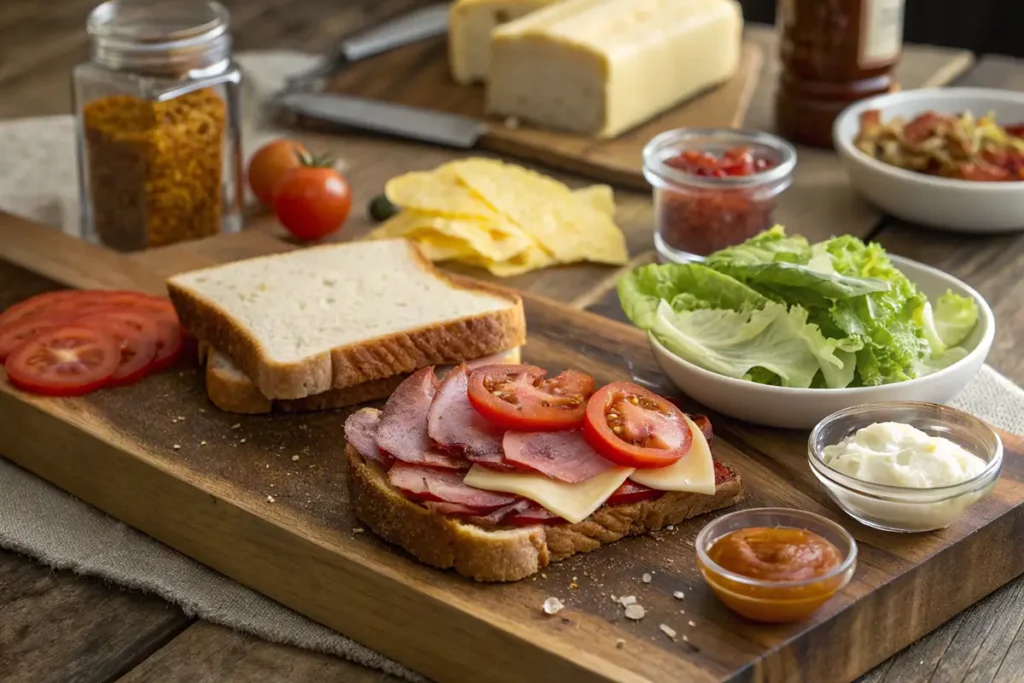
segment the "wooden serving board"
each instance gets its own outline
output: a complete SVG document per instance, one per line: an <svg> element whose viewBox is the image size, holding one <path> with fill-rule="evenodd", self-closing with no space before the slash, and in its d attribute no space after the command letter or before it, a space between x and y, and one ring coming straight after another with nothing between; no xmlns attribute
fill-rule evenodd
<svg viewBox="0 0 1024 683"><path fill-rule="evenodd" d="M648 187L642 173L641 153L644 146L652 137L667 130L684 127L741 127L763 63L763 50L752 41L744 43L738 72L729 82L704 93L614 139L603 140L538 129L523 124L511 129L505 121L485 116L483 85L463 86L452 80L448 63L446 38L437 38L410 45L348 66L332 79L326 90L395 103L458 114L486 120L489 128L478 144L483 149L540 163L608 182L640 188Z"/></svg>
<svg viewBox="0 0 1024 683"><path fill-rule="evenodd" d="M5 457L110 514L248 586L439 681L654 683L684 681L842 681L854 678L1024 571L1024 547L1018 541L1024 522L1024 440L1003 434L1007 450L1002 477L991 495L945 532L896 536L857 525L833 506L806 466L806 433L758 428L712 414L715 456L741 472L749 506L786 506L818 512L846 526L859 542L859 562L852 584L810 620L796 625L768 626L748 622L726 610L703 585L695 567L693 541L708 516L646 537L630 539L550 567L534 578L507 585L480 585L420 564L365 531L350 514L342 452L343 412L245 417L220 413L207 402L196 365L185 359L176 368L135 385L75 399L50 399L18 393L0 377L0 447ZM163 291L163 274L289 247L258 231L214 238L160 260L160 276L131 259L10 217L0 216L0 269L35 281L38 292L61 285ZM529 294L525 298L529 333L524 359L552 370L573 366L603 382L635 377L669 395L674 393L649 352L642 331ZM635 595L648 611L642 622L629 622L611 596ZM543 615L540 605L554 595L568 606L554 618ZM664 623L679 632L673 641L658 629ZM13 303L0 290L0 310ZM24 239L30 228L38 239Z"/></svg>

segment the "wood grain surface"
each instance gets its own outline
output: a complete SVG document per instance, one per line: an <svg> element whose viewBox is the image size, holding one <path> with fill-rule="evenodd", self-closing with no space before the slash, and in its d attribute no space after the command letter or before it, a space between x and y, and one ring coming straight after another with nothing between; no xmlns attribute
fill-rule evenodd
<svg viewBox="0 0 1024 683"><path fill-rule="evenodd" d="M805 468L805 434L752 427L714 415L716 456L741 471L751 506L778 505L817 511L845 524L858 539L862 558L854 581L838 598L807 623L778 627L757 626L729 614L704 588L693 565L692 541L702 521L680 525L675 531L629 540L549 568L537 579L504 586L480 586L418 564L364 532L350 516L337 436L340 414L243 418L209 410L197 372L186 365L133 386L76 399L40 399L0 386L0 428L9 458L117 517L230 576L443 682L475 674L493 680L561 680L602 681L721 680L750 675L759 680L821 680L830 675L851 679L1023 571L1024 556L1012 541L1024 518L1024 458L1011 452L995 492L944 533L897 537L854 525L836 510ZM528 361L548 368L577 367L603 382L634 377L672 394L637 329L527 295ZM124 276L108 263L95 272L65 271L64 284L99 287ZM625 623L610 596L636 593L651 615L640 624ZM549 595L563 596L570 608L557 619L544 619L538 607ZM62 272L45 251L32 256L19 251L21 264L51 273ZM657 630L665 622L688 638L673 642ZM60 263L84 245L66 236ZM671 593L685 591L685 622ZM910 593L907 609L894 613L889 606ZM656 576L649 586L637 581L644 571ZM627 642L621 651L613 647L619 637ZM568 589L582 575L579 590ZM130 273L138 264L125 258ZM72 449L82 457L64 457Z"/></svg>
<svg viewBox="0 0 1024 683"><path fill-rule="evenodd" d="M0 681L31 681L35 683L96 682L112 680L131 669L187 627L190 621L180 609L160 599L135 592L111 590L98 581L85 581L69 572L55 572L31 559L0 549Z"/></svg>
<svg viewBox="0 0 1024 683"><path fill-rule="evenodd" d="M43 4L30 0L7 0L0 11L0 118L70 113L68 74L72 66L86 58L85 16L98 0L72 0ZM936 631L885 662L864 679L871 682L957 681L966 678L982 683L1015 681L1024 667L1024 629L1015 629L1003 615L1024 613L1021 578L953 618ZM277 0L224 0L231 12L237 50L276 48L324 50L346 32L417 4L420 0L304 0L300 3ZM38 608L40 620L27 620L22 628L49 633L53 630L42 618L51 612L76 626L56 637L32 640L32 672L9 667L9 661L0 657L0 669L12 683L71 680L63 673L68 650L89 658L91 644L104 641L106 622L95 618L92 608L80 609L76 591L40 594L19 583L12 594L30 618L44 600L52 607ZM864 236L873 232L881 215L850 197L841 186L846 178L826 169L827 154L821 170L797 180L778 216L793 229L818 238L845 231ZM948 239L937 250L927 247L937 234L889 222L879 236L884 240L888 229L898 231L909 256L943 262L955 272L959 260L970 262L976 251L988 252L988 238ZM926 82L938 61L946 60L946 71L966 71L971 54L942 48L909 45L899 71L901 83ZM596 268L587 276L567 278L558 269L523 284L541 293L585 304L599 298L607 289L590 290L585 279L610 283L609 269ZM765 66L747 118L749 127L770 127L775 45L771 30L753 28L747 36L765 46ZM985 56L961 83L1024 90L1024 61ZM361 164L369 159L383 179L396 158L414 162L434 151L412 145L387 146L388 160L375 161L372 144L353 136L329 143L345 153L353 139L360 151L353 158ZM643 194L617 193L627 232L636 229L649 240L650 223ZM161 659L159 669L148 669L154 681L159 670L171 679L179 667L197 677L196 653L214 653L219 645L191 649L191 645ZM1024 358L1010 344L1000 344L989 361L1020 384L1024 382ZM91 579L65 575L67 583L94 588L98 600L117 601L132 592ZM247 681L255 675L245 661L258 656L255 649L236 650L238 674L217 668L219 682ZM995 302L1006 288L986 288L987 278L1000 278L1000 269L974 266L967 280ZM300 649L271 647L295 671L318 671L305 663L320 656ZM1017 240L1000 244L1016 256L998 260L999 267L1024 271L1024 255ZM1009 321L999 318L998 334L1009 339L1024 334L1018 314ZM189 638L224 643L217 628L191 632ZM6 279L0 274L0 292L29 277L18 272ZM0 571L12 564L32 562L11 554L0 554ZM358 208L378 190L357 187ZM0 653L10 652L10 630L0 635ZM439 163L448 158L440 152L425 164ZM331 677L311 674L304 679L318 682ZM145 607L126 608L125 620ZM138 628L139 642L148 638L146 628ZM109 680L105 675L72 680ZM368 680L375 680L376 672L363 670ZM992 673L992 661L1000 662L1000 668ZM363 680L339 675L335 680ZM813 163L802 153L801 164Z"/></svg>
<svg viewBox="0 0 1024 683"><path fill-rule="evenodd" d="M483 85L465 86L452 81L448 62L447 39L442 37L421 42L350 65L335 76L328 85L328 91L359 96L381 101L456 114L486 121L488 130L479 142L480 149L540 163L602 181L643 189L648 187L642 171L641 153L646 142L661 132L681 127L741 127L763 64L762 48L754 43L744 43L736 75L724 84L694 97L663 114L613 139L602 140L532 127L525 123L509 124L504 120L485 115L485 90Z"/></svg>

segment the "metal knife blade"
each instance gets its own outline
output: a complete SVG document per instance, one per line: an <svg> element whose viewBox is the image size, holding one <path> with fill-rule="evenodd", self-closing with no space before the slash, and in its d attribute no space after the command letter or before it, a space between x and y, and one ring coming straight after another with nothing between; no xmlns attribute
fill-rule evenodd
<svg viewBox="0 0 1024 683"><path fill-rule="evenodd" d="M295 113L359 129L463 149L471 149L486 131L486 122L468 117L345 95L322 93L295 92L282 94L277 103L280 107Z"/></svg>
<svg viewBox="0 0 1024 683"><path fill-rule="evenodd" d="M399 16L345 38L334 50L311 69L287 79L285 91L309 89L318 81L322 80L347 64L422 40L446 34L448 23L449 3L445 2L424 7Z"/></svg>

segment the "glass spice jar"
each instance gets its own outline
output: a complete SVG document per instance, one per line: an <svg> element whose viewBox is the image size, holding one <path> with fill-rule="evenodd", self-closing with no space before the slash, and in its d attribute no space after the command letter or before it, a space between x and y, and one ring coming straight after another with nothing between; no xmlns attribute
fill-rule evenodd
<svg viewBox="0 0 1024 683"><path fill-rule="evenodd" d="M662 260L684 263L726 247L738 244L770 227L778 195L790 185L796 161L796 152L792 145L774 135L730 129L678 129L665 132L652 139L643 149L643 169L645 177L652 186L655 212L655 245Z"/></svg>
<svg viewBox="0 0 1024 683"><path fill-rule="evenodd" d="M219 3L206 0L158 0L151 2L112 0L95 7L87 21L91 60L75 67L72 80L76 114L79 184L84 236L119 251L134 251L238 230L241 226L243 193L240 110L241 72L232 60L228 12Z"/></svg>

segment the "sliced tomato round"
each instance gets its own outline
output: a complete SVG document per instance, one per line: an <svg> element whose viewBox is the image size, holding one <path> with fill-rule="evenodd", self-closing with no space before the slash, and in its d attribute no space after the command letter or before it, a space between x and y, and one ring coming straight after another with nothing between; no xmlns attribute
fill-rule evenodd
<svg viewBox="0 0 1024 683"><path fill-rule="evenodd" d="M129 310L99 312L83 318L77 323L84 326L97 328L113 334L119 343L121 350L121 364L107 383L111 386L120 386L135 382L148 373L155 358L159 334L158 324L145 314Z"/></svg>
<svg viewBox="0 0 1024 683"><path fill-rule="evenodd" d="M656 468L668 466L682 458L689 450L692 439L690 428L683 413L669 400L633 383L619 382L607 385L596 392L587 403L583 432L584 438L599 454L620 465L638 468Z"/></svg>
<svg viewBox="0 0 1024 683"><path fill-rule="evenodd" d="M149 371L156 372L164 370L175 362L181 353L184 342L183 330L177 320L171 321L164 319L157 320L158 333L156 341L156 354Z"/></svg>
<svg viewBox="0 0 1024 683"><path fill-rule="evenodd" d="M22 320L30 319L48 315L60 305L65 305L81 298L84 292L77 290L60 290L41 294L12 305L0 314L0 330Z"/></svg>
<svg viewBox="0 0 1024 683"><path fill-rule="evenodd" d="M551 431L575 428L582 425L587 401L593 392L595 384L592 377L573 370L568 370L553 378L546 378L546 371L533 365L491 365L474 370L469 377L468 390L469 401L478 413L496 425L509 429L528 431Z"/></svg>
<svg viewBox="0 0 1024 683"><path fill-rule="evenodd" d="M119 367L121 360L120 345L113 335L98 329L81 326L65 326L51 329L26 342L13 351L7 358L6 367L8 377L12 384L26 391L51 396L74 396L88 393L105 385Z"/></svg>
<svg viewBox="0 0 1024 683"><path fill-rule="evenodd" d="M606 500L605 504L610 506L628 504L655 499L661 496L664 492L627 480Z"/></svg>
<svg viewBox="0 0 1024 683"><path fill-rule="evenodd" d="M41 316L29 316L13 323L0 330L0 362L4 362L8 355L24 343L55 327L70 323L72 319L65 319Z"/></svg>

